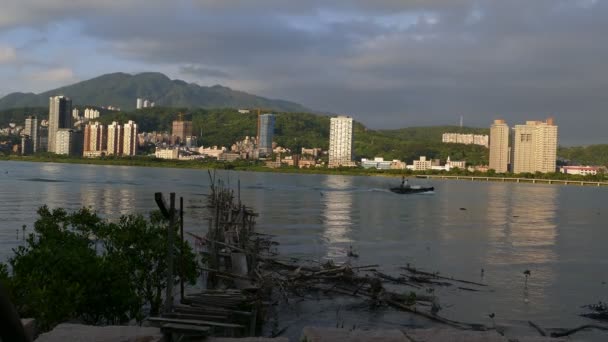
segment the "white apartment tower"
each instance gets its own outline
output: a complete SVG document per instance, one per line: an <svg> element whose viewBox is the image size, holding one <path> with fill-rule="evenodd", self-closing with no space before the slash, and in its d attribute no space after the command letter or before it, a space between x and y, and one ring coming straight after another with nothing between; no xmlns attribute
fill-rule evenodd
<svg viewBox="0 0 608 342"><path fill-rule="evenodd" d="M56 154L69 155L73 155L73 148L74 130L65 128L59 128L56 133L55 146L54 150Z"/></svg>
<svg viewBox="0 0 608 342"><path fill-rule="evenodd" d="M527 121L525 125L515 125L513 132L513 156L512 160L514 173L533 173L538 172L545 173L556 172L556 160L558 137L558 128L551 118L546 121Z"/></svg>
<svg viewBox="0 0 608 342"><path fill-rule="evenodd" d="M130 120L123 126L123 155L132 156L136 155L137 147L137 125L134 121Z"/></svg>
<svg viewBox="0 0 608 342"><path fill-rule="evenodd" d="M346 116L339 116L330 119L330 131L329 154L329 160L328 167L333 168L344 166L355 166L353 159L353 118Z"/></svg>
<svg viewBox="0 0 608 342"><path fill-rule="evenodd" d="M136 109L140 109L143 108L143 99L141 98L137 98L136 103Z"/></svg>
<svg viewBox="0 0 608 342"><path fill-rule="evenodd" d="M115 121L111 123L113 124L108 125L107 136L108 136L107 145L107 155L122 155L123 151L123 141L122 126Z"/></svg>
<svg viewBox="0 0 608 342"><path fill-rule="evenodd" d="M499 173L504 173L508 171L509 157L509 127L504 120L494 120L494 122L491 126L490 131L490 153L489 168L494 170Z"/></svg>

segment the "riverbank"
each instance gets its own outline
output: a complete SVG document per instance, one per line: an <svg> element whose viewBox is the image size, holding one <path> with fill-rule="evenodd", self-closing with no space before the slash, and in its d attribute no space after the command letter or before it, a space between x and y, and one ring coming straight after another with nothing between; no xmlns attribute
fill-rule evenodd
<svg viewBox="0 0 608 342"><path fill-rule="evenodd" d="M409 170L381 170L357 168L339 168L331 169L323 167L315 168L303 168L291 167L269 168L261 161L240 160L229 162L212 160L208 161L194 160L171 160L154 158L145 156L107 158L82 158L46 155L40 156L24 156L11 155L7 156L0 156L0 161L16 161L46 163L59 163L93 165L129 166L166 168L193 169L210 169L257 172L293 174L312 174L358 176L411 177L430 179L446 179L480 181L489 181L542 184L586 185L599 186L608 186L608 179L604 176L590 176L568 175L559 173L549 174L526 174L516 178L515 175L478 172L470 172L456 169L450 172L440 171L423 171L417 172Z"/></svg>
<svg viewBox="0 0 608 342"><path fill-rule="evenodd" d="M475 176L457 175L453 176L447 175L416 175L416 178L425 179L441 179L464 180L477 181L500 182L528 183L535 184L553 184L570 185L593 186L608 186L608 182L567 179L563 180L557 179L531 178L511 177L499 177L495 176L491 177L487 176Z"/></svg>

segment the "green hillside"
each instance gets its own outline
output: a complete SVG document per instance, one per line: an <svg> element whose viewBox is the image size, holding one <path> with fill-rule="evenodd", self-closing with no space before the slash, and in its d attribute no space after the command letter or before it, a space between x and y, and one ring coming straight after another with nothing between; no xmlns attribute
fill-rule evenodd
<svg viewBox="0 0 608 342"><path fill-rule="evenodd" d="M48 97L56 95L65 95L71 97L75 105L106 106L117 106L125 110L133 110L136 106L136 101L138 97L150 99L155 102L157 106L169 107L208 108L262 108L289 112L302 111L310 111L301 105L289 101L269 99L257 96L218 85L208 87L186 82L179 80L172 80L160 73L144 73L133 75L122 73L113 73L104 75L68 86L55 89L40 94L26 93L11 93L0 99L0 109L28 107L43 107L48 106Z"/></svg>
<svg viewBox="0 0 608 342"><path fill-rule="evenodd" d="M563 159L569 161L574 164L589 165L601 165L608 166L608 144L597 144L599 145L594 145L574 147L560 147L558 150L558 156Z"/></svg>

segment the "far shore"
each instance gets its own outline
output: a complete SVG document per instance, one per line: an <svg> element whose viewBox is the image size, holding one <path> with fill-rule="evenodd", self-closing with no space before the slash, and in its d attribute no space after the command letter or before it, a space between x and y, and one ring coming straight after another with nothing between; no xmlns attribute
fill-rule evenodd
<svg viewBox="0 0 608 342"><path fill-rule="evenodd" d="M223 162L218 161L182 160L170 160L139 156L135 157L101 158L80 158L60 156L24 156L11 155L7 156L0 156L0 161L13 161L47 163L56 163L94 165L127 166L189 169L242 171L293 174L343 175L350 176L361 176L406 177L422 179L484 181L568 185L608 186L608 178L604 176L586 176L568 175L556 173L559 178L543 178L550 175L540 174L529 174L523 175L501 174L456 170L449 172L415 172L408 170L381 170L357 168L339 168L335 169L323 168L301 168L291 167L271 168L267 167L260 162L247 161Z"/></svg>

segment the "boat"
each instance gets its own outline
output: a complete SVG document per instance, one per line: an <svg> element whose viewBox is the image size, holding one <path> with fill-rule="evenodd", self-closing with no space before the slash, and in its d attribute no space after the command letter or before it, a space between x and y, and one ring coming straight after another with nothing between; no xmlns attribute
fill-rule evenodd
<svg viewBox="0 0 608 342"><path fill-rule="evenodd" d="M390 192L391 191L398 194L403 194L422 193L427 192L434 191L434 187L430 187L410 186L405 186L403 187L396 187L390 188Z"/></svg>
<svg viewBox="0 0 608 342"><path fill-rule="evenodd" d="M403 177L402 180L400 187L394 187L390 188L390 191L394 193L401 194L423 193L426 192L434 191L434 187L411 186L407 184L407 180Z"/></svg>

